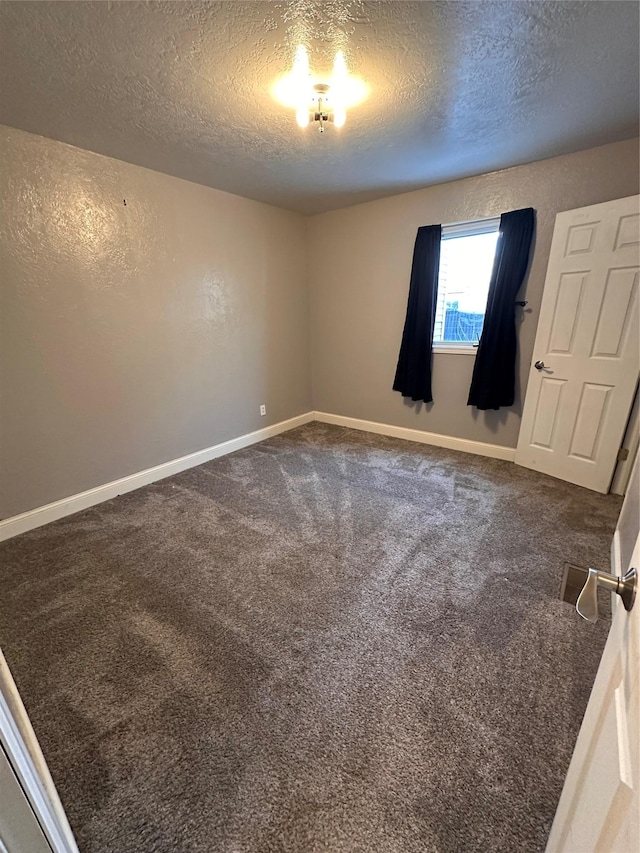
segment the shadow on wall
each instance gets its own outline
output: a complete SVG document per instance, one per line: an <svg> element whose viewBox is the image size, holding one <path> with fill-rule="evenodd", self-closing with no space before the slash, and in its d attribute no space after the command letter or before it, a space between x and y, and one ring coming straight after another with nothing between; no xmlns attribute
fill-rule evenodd
<svg viewBox="0 0 640 853"><path fill-rule="evenodd" d="M517 396L515 401L512 407L505 407L498 410L492 410L482 411L472 406L472 417L475 423L481 418L486 428L493 434L497 434L506 422L508 415L510 411L517 411L520 415L521 409L519 400Z"/></svg>
<svg viewBox="0 0 640 853"><path fill-rule="evenodd" d="M426 403L420 400L418 401L414 401L407 397L403 397L402 399L405 406L413 410L413 411L416 416L420 415L423 410L429 413L433 408L434 402Z"/></svg>
<svg viewBox="0 0 640 853"><path fill-rule="evenodd" d="M493 434L497 434L506 421L508 416L509 412L514 411L521 415L522 406L520 400L519 388L516 386L516 396L514 404L512 407L495 410L481 411L472 406L472 417L476 423L481 417L484 424L489 431ZM409 398L403 398L403 402L404 406L411 410L416 417L420 415L424 410L428 415L432 410L434 405L434 401L427 403L420 401L414 401ZM517 363L516 370L520 367ZM421 426L416 428L422 429L424 427Z"/></svg>

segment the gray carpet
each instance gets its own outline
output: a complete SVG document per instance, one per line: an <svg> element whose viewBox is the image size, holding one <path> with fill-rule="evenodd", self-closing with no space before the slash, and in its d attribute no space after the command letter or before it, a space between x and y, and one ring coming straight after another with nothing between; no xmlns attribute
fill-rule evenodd
<svg viewBox="0 0 640 853"><path fill-rule="evenodd" d="M14 673L83 853L262 853L284 851L403 853L434 851L543 851L608 627L606 621L591 627L557 598L564 561L605 568L620 502L502 462L313 423L21 536L0 546L0 642Z"/></svg>

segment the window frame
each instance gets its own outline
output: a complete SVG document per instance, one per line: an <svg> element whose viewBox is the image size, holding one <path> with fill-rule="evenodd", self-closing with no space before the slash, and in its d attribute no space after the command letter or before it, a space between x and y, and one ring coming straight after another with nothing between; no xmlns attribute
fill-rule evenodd
<svg viewBox="0 0 640 853"><path fill-rule="evenodd" d="M499 232L500 216L485 217L485 218L442 225L441 241L463 237L477 236L484 234ZM472 344L468 342L438 341L433 340L433 353L468 355L475 356L479 344ZM436 295L436 306L437 304L437 293Z"/></svg>

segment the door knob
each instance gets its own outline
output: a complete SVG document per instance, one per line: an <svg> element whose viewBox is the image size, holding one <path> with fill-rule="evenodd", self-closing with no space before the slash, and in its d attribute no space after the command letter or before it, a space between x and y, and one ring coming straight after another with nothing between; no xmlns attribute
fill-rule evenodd
<svg viewBox="0 0 640 853"><path fill-rule="evenodd" d="M541 371L542 370L546 367L543 361L539 360L535 362L534 366L537 370Z"/></svg>
<svg viewBox="0 0 640 853"><path fill-rule="evenodd" d="M637 570L632 567L622 578L589 567L587 579L578 597L576 604L576 611L586 620L593 623L598 621L598 610L597 591L600 586L620 595L624 606L628 612L632 609L635 599L637 584Z"/></svg>

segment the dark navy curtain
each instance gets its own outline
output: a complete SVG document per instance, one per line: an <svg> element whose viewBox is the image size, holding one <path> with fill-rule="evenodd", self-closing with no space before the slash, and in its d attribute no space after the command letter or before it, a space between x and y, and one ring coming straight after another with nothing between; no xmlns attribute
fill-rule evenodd
<svg viewBox="0 0 640 853"><path fill-rule="evenodd" d="M516 295L522 284L528 267L530 251L535 225L535 214L532 207L507 213L501 216L496 253L490 283L484 323L475 362L468 400L468 404L483 410L496 409L512 406L514 402L516 348L515 305Z"/></svg>
<svg viewBox="0 0 640 853"><path fill-rule="evenodd" d="M432 401L431 380L431 366L441 242L441 225L419 227L414 249L406 317L405 322L393 389L415 401L423 401L427 403Z"/></svg>

